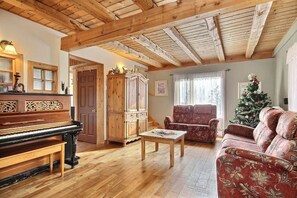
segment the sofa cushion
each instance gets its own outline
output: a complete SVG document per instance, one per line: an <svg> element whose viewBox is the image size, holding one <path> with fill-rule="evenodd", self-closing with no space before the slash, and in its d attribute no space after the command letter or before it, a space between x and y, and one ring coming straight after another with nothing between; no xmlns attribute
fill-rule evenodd
<svg viewBox="0 0 297 198"><path fill-rule="evenodd" d="M214 105L194 105L193 110L193 118L191 123L193 124L197 124L208 125L210 120L213 118L216 118L216 106Z"/></svg>
<svg viewBox="0 0 297 198"><path fill-rule="evenodd" d="M222 149L232 147L245 149L248 150L256 151L257 152L261 152L261 150L257 145L256 143L248 142L244 142L239 140L227 139L229 140L224 140L222 144L222 148L224 148Z"/></svg>
<svg viewBox="0 0 297 198"><path fill-rule="evenodd" d="M170 123L169 125L169 129L173 130L177 130L188 131L188 125L184 123Z"/></svg>
<svg viewBox="0 0 297 198"><path fill-rule="evenodd" d="M204 125L188 124L188 132L185 136L186 139L191 140L199 140L205 142L210 142L211 139L214 139L209 136L213 135L210 131L210 127L208 125Z"/></svg>
<svg viewBox="0 0 297 198"><path fill-rule="evenodd" d="M283 137L283 138L290 139L296 139L297 137L296 130L297 132L297 114L294 112L287 111L280 116L278 125L277 126L276 130L277 134Z"/></svg>
<svg viewBox="0 0 297 198"><path fill-rule="evenodd" d="M255 141L252 139L247 137L235 135L233 134L225 134L224 137L223 141L230 140L243 141L241 142L253 143L254 145Z"/></svg>
<svg viewBox="0 0 297 198"><path fill-rule="evenodd" d="M278 122L279 118L283 111L282 111L278 109L274 109L269 107L265 107L260 113L259 117L260 121L253 133L254 138L258 146L261 148L262 152L265 152L268 147L271 143L276 134L275 130Z"/></svg>
<svg viewBox="0 0 297 198"><path fill-rule="evenodd" d="M296 163L297 159L297 152L296 154L297 146L297 140L289 140L285 139L279 135L277 135L273 140L269 147L267 149L265 153L273 156L285 159L294 163Z"/></svg>
<svg viewBox="0 0 297 198"><path fill-rule="evenodd" d="M176 105L175 107L174 105L173 114L174 122L177 123L191 123L193 118L193 106L191 105Z"/></svg>

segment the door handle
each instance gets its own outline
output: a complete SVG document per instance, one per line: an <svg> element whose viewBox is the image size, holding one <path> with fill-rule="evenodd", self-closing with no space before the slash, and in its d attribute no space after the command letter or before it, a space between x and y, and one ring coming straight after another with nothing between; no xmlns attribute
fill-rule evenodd
<svg viewBox="0 0 297 198"><path fill-rule="evenodd" d="M93 109L92 112L96 112L96 109Z"/></svg>

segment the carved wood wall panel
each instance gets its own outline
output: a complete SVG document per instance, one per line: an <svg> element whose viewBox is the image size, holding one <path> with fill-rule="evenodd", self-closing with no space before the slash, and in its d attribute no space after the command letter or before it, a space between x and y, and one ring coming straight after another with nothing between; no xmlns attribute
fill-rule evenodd
<svg viewBox="0 0 297 198"><path fill-rule="evenodd" d="M61 102L57 101L54 101L51 100L47 101L26 101L26 110L27 112L36 111L45 111L62 110L63 108L63 104Z"/></svg>
<svg viewBox="0 0 297 198"><path fill-rule="evenodd" d="M17 112L17 101L0 101L0 113L16 112Z"/></svg>

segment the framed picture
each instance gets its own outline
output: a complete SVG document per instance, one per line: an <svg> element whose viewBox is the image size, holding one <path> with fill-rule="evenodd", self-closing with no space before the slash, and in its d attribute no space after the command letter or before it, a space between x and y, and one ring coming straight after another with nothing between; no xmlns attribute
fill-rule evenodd
<svg viewBox="0 0 297 198"><path fill-rule="evenodd" d="M242 94L247 87L250 82L239 82L238 85L238 98L240 98ZM262 90L261 87L261 82L259 82L259 86L258 90L261 91Z"/></svg>
<svg viewBox="0 0 297 198"><path fill-rule="evenodd" d="M155 96L168 96L168 93L167 80L158 80L160 81L155 81Z"/></svg>

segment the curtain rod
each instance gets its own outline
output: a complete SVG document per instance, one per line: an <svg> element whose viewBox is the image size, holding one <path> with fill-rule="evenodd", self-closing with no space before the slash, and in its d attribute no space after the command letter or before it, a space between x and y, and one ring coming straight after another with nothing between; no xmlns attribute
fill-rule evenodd
<svg viewBox="0 0 297 198"><path fill-rule="evenodd" d="M222 71L228 72L232 70L229 68ZM169 74L169 76L173 76L175 74ZM201 73L202 73L202 72L201 71Z"/></svg>

